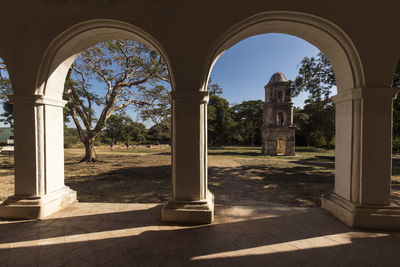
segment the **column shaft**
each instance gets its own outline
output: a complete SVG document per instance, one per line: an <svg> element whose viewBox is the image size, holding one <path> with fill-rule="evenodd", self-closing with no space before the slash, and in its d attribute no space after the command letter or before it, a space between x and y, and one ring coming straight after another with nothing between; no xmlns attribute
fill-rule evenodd
<svg viewBox="0 0 400 267"><path fill-rule="evenodd" d="M332 98L336 105L336 121L335 192L322 198L322 207L327 210L350 226L355 227L396 230L400 230L400 208L390 203L392 150L392 101L399 89L393 88L356 88L342 93Z"/></svg>
<svg viewBox="0 0 400 267"><path fill-rule="evenodd" d="M0 217L11 218L40 218L45 217L75 202L76 202L76 192L71 190L64 185L64 160L63 137L63 108L66 102L61 100L53 100L37 95L32 95L24 96L17 95L9 97L14 104L15 164L15 195L8 198L0 207Z"/></svg>
<svg viewBox="0 0 400 267"><path fill-rule="evenodd" d="M207 92L179 93L171 93L173 101L172 107L173 111L173 136L172 163L173 175L172 173L173 191L172 198L164 207L162 213L162 220L169 222L202 223L211 223L213 220L213 196L207 189L207 106L208 96Z"/></svg>
<svg viewBox="0 0 400 267"><path fill-rule="evenodd" d="M172 106L173 112L173 158L172 162L173 170L173 198L176 200L202 200L206 198L207 184L207 168L206 164L207 160L206 117L207 103L203 100L204 94L192 96L181 96L177 95L173 96L173 102Z"/></svg>

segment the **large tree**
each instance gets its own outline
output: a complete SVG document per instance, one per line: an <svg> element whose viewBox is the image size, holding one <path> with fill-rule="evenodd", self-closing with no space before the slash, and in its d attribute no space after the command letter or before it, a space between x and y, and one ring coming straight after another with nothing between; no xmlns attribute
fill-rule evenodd
<svg viewBox="0 0 400 267"><path fill-rule="evenodd" d="M320 52L316 57L304 57L300 64L299 73L295 80L290 82L290 86L289 86L292 96L292 97L297 96L300 92L304 91L310 94L309 98L316 101L329 98L330 93L333 86L336 86L336 81L334 75L333 69L329 61L324 54Z"/></svg>
<svg viewBox="0 0 400 267"><path fill-rule="evenodd" d="M220 96L223 92L223 90L221 86L217 83L213 83L212 81L212 77L210 77L208 83L208 87L207 89L210 96L216 95Z"/></svg>
<svg viewBox="0 0 400 267"><path fill-rule="evenodd" d="M208 108L207 114L208 122L207 120L208 128L208 141L210 145L218 145L230 143L232 135L231 131L233 127L234 123L232 116L232 112L230 108L229 103L226 99L220 96L223 92L223 89L217 83L213 83L211 77L210 78L208 84L209 100L207 110Z"/></svg>
<svg viewBox="0 0 400 267"><path fill-rule="evenodd" d="M146 102L156 101L158 105L146 105L142 107L140 114L141 118L145 121L151 121L153 125L150 130L149 134L154 141L161 142L170 142L171 136L171 100L169 92L161 85L155 85L151 91L146 94Z"/></svg>
<svg viewBox="0 0 400 267"><path fill-rule="evenodd" d="M335 108L333 103L329 98L322 100L307 99L303 109L295 108L294 119L297 127L296 132L296 143L299 145L330 148L334 144L335 128L334 117L335 119Z"/></svg>
<svg viewBox="0 0 400 267"><path fill-rule="evenodd" d="M0 104L2 105L3 111L0 115L0 122L5 122L3 123L8 124L12 127L13 125L13 107L9 100L7 96L12 94L12 88L8 73L4 62L0 57Z"/></svg>
<svg viewBox="0 0 400 267"><path fill-rule="evenodd" d="M324 54L320 53L315 57L305 57L300 63L299 74L294 81L290 81L290 89L292 96L297 96L300 92L305 91L311 93L303 111L298 110L295 114L295 121L296 125L300 126L297 131L296 135L302 135L301 141L306 138L305 143L311 145L321 145L324 143L328 146L333 143L334 133L334 105L329 99L329 94L332 87L336 85L333 69L330 63ZM394 146L396 145L396 149L400 149L400 96L399 94L393 103L393 126ZM392 86L400 87L400 60L395 72ZM314 127L321 125L321 130Z"/></svg>
<svg viewBox="0 0 400 267"><path fill-rule="evenodd" d="M208 107L208 140L211 145L220 145L229 143L230 131L233 125L231 110L229 106L229 102L226 99L216 95L211 95L209 100Z"/></svg>
<svg viewBox="0 0 400 267"><path fill-rule="evenodd" d="M81 161L88 162L94 162L98 160L94 150L95 139L104 127L108 118L114 113L122 110L131 105L139 109L146 108L157 108L160 103L158 98L152 97L155 91L168 90L161 85L169 82L169 76L165 62L159 53L137 42L126 40L115 40L100 43L84 51L73 64L67 76L64 93L64 99L68 101L66 107L76 126L80 139L85 146L85 155ZM96 90L92 89L96 86Z"/></svg>
<svg viewBox="0 0 400 267"><path fill-rule="evenodd" d="M301 145L321 147L329 147L333 145L335 132L335 107L329 96L331 91L332 87L337 86L332 67L325 55L320 52L316 57L305 57L300 63L299 73L294 81L289 81L289 90L294 98L301 92L308 92L309 96L305 103L304 109L296 108L294 115L294 122L297 126L296 135L296 143Z"/></svg>

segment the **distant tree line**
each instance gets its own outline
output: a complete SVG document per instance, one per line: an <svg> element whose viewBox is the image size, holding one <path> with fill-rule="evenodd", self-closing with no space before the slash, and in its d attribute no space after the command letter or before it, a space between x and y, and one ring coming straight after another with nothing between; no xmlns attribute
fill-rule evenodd
<svg viewBox="0 0 400 267"><path fill-rule="evenodd" d="M300 64L299 74L294 81L289 81L288 90L293 97L304 91L310 93L303 108L294 108L294 122L296 126L296 145L301 146L309 146L330 148L334 146L335 126L335 107L329 96L331 88L336 85L332 67L326 57L321 52L317 58L309 58L305 57ZM222 90L218 85L212 84L209 86L210 98L208 106L208 137L210 145L261 145L262 140L260 128L262 124L263 117L264 101L260 100L245 101L240 104L231 106L227 100L221 97Z"/></svg>
<svg viewBox="0 0 400 267"><path fill-rule="evenodd" d="M154 125L148 129L146 127L143 123L136 122L126 114L123 113L119 114L113 114L108 119L103 130L98 135L94 144L95 145L109 145L112 150L116 144L122 144L127 148L132 145L157 144L170 143L171 137L169 127L163 127L163 125ZM69 128L65 126L64 131L64 147L69 148L81 144L79 135L75 128Z"/></svg>
<svg viewBox="0 0 400 267"><path fill-rule="evenodd" d="M113 146L119 142L128 146L135 143L169 143L171 139L171 113L169 92L164 85L169 83L169 75L165 62L158 53L136 42L117 40L101 43L83 52L73 65L68 73L65 85L64 97L68 102L65 111L65 121L72 119L77 128L65 128L65 143L67 147L76 142L81 142L85 145L87 152L82 161L97 161L92 145L101 143ZM330 90L336 83L332 67L324 55L320 52L317 57L305 57L300 63L299 74L293 81L289 81L289 91L294 98L301 92L308 92L309 96L303 107L294 109L294 122L296 126L296 145L332 148L335 142L335 107L329 96ZM252 100L233 105L222 97L222 88L210 79L208 89L210 96L208 107L208 140L210 145L260 145L264 103L262 100ZM13 126L12 104L8 100L7 95L12 94L12 87L4 63L0 58L0 103L4 110L0 117L0 121ZM400 94L393 102L393 149L400 152ZM153 125L150 129L146 129L145 125L132 119L124 112L127 106L134 106L143 121L151 121ZM95 79L104 84L105 96L100 96L92 90L91 79ZM400 61L394 76L393 86L400 87ZM94 110L96 106L101 108L100 115L96 117Z"/></svg>
<svg viewBox="0 0 400 267"><path fill-rule="evenodd" d="M262 140L260 126L261 128L263 117L264 101L260 100L243 101L241 104L230 106L228 101L220 96L216 95L211 95L208 107L208 141L210 146L229 145L261 145ZM334 142L335 122L334 124L335 111L334 104L328 99L317 101L311 101L307 100L303 108L294 108L294 120L296 127L296 146L309 146L329 148L334 147Z"/></svg>

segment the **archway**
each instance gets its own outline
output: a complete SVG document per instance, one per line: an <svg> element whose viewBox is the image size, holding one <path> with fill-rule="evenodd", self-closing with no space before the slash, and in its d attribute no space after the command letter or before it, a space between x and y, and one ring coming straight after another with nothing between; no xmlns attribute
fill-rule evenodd
<svg viewBox="0 0 400 267"><path fill-rule="evenodd" d="M283 102L284 100L283 92L281 91L279 91L278 94L278 102Z"/></svg>
<svg viewBox="0 0 400 267"><path fill-rule="evenodd" d="M56 39L47 51L47 55L42 62L42 70L47 71L47 74L40 73L39 80L43 77L47 77L46 83L39 83L35 94L43 94L45 98L49 98L56 99L60 97L60 92L64 91L64 85L60 80L67 75L66 70L68 71L72 63L80 58L80 53L89 47L95 45L98 47L104 45L104 41L108 41L110 43L107 47L107 51L105 55L107 57L107 53L111 54L117 43L125 44L123 55L125 57L129 56L128 52L125 48L133 45L132 42L137 43L138 44L135 51L143 51L140 53L146 53L147 46L151 51L157 51L168 67L170 66L169 62L161 45L148 34L141 30L133 26L116 21L99 20L95 21L90 21L75 26ZM97 121L90 131L85 125L86 130L80 132L92 132L94 133L101 123L102 116L107 117L111 114L110 111L114 109L112 104L112 106L104 108L98 116ZM127 83L136 84L144 88L149 85L144 83L139 83L146 78L144 78L135 80L133 75L129 73L117 74L122 76L131 77L119 83L122 84ZM122 96L123 91L110 92L111 89L107 89L110 93L106 94L104 103L108 103L113 95L117 95L122 99L129 97L130 93L128 92ZM124 196L120 196L123 202L132 201L146 201L146 197L133 197L134 194L126 192ZM111 186L103 183L104 188L108 187L113 189L114 195L110 194L107 198L113 202L118 201L118 197L115 196L116 191L114 187L122 184L120 183L116 182ZM97 76L108 84L112 84L115 89L118 85L111 81L106 79L106 74L103 75L101 71L97 70ZM83 121L82 116L77 116L77 118L73 117L75 124L78 129L82 129L85 122L79 126L79 121ZM72 71L72 75L82 76L82 73L75 67L71 69ZM70 184L72 189L78 189L73 186L85 184L75 180ZM114 105L117 106L119 105L124 107L128 104L130 100L125 100ZM126 169L127 160L123 161L120 161L121 169ZM169 87L173 88L173 82L171 73L168 68L169 79L171 82ZM158 148L148 144L148 147L157 152ZM164 166L157 166L153 165L152 171L156 171L158 167L162 168ZM131 149L128 141L126 147L123 151ZM105 60L105 65L108 61L112 62L112 57L110 54L110 58ZM86 195L83 199L91 199L91 195ZM146 164L142 166L143 172L146 172ZM118 118L130 118L126 114ZM125 60L127 61L121 65L127 65L131 60ZM121 152L117 149L112 151L117 154ZM106 192L97 192L101 195L107 195ZM132 165L130 171L135 172L135 168ZM143 188L140 188L141 195L144 196ZM110 41L112 40L133 40L131 41ZM54 59L51 61L46 61L47 57ZM102 187L100 184L97 184L98 189ZM114 154L106 153L106 155L110 154L110 158ZM89 139L89 134L84 137ZM145 99L139 99L144 103ZM152 52L148 52L149 56L153 53ZM140 183L135 185L139 188ZM116 66L110 68L118 69ZM120 109L116 108L114 113ZM96 53L96 49L93 49L94 53ZM104 122L106 128L108 124ZM88 98L83 100L87 102ZM133 91L130 95L134 95ZM152 164L156 164L154 160ZM168 165L166 169L170 169ZM100 177L98 181L102 181ZM70 109L70 104L67 105ZM122 63L118 62L117 65ZM147 151L142 151L146 153ZM126 189L130 186L124 188Z"/></svg>
<svg viewBox="0 0 400 267"><path fill-rule="evenodd" d="M209 173L208 182L210 190L214 193L216 203L223 204L263 206L274 205L305 206L320 206L320 194L332 191L333 187L334 154L325 148L297 147L296 157L295 150L293 111L295 106L296 114L306 114L304 99L288 96L285 102L279 102L278 93L287 90L286 86L299 75L298 65L306 56L311 58L318 54L318 49L297 37L281 34L262 34L243 40L220 57L214 68L211 81L218 83L224 92L216 97L212 91L208 105L210 118L208 122L209 150ZM232 122L232 126L222 133L218 118L225 116L228 120L220 120L221 124ZM218 87L214 83L210 88ZM283 73L275 72L277 68ZM334 120L330 121L334 128ZM241 64L235 64L236 59ZM256 138L253 143L253 134Z"/></svg>
<svg viewBox="0 0 400 267"><path fill-rule="evenodd" d="M338 95L335 99L336 105L336 114L342 114L348 110L349 106L353 105L352 99L356 98L353 94L353 89L363 87L364 85L364 76L361 62L357 52L350 38L337 26L323 19L305 14L301 13L287 12L269 12L254 16L234 26L222 35L215 43L213 47L210 51L209 61L205 63L204 80L204 84L207 85L207 80L216 61L223 52L245 38L259 34L272 33L282 33L297 36L307 41L315 46L323 52L329 60L333 67L337 84ZM354 155L352 151L351 143L353 139L353 130L348 123L352 123L352 114L348 113L344 116L336 116L336 150L335 167L336 171L335 180L335 193L348 200L352 200L354 197L351 192L352 174L354 167L352 163Z"/></svg>
<svg viewBox="0 0 400 267"><path fill-rule="evenodd" d="M278 143L277 148L278 146L277 153L279 155L285 155L286 149L286 139L283 137L279 137L278 139Z"/></svg>
<svg viewBox="0 0 400 267"><path fill-rule="evenodd" d="M17 218L38 218L45 217L75 202L77 193L65 185L64 179L63 116L63 108L66 102L62 99L65 79L72 64L82 51L91 46L102 41L123 39L136 41L149 47L162 55L168 67L172 90L175 86L169 60L161 45L150 35L138 28L126 23L109 20L93 20L73 26L57 37L49 46L42 59L35 88L30 96L14 95L13 100L16 114L23 120L16 120L16 128L18 123L18 133L29 133L28 137L18 143L19 149L19 165L15 166L20 170L16 175L15 197L9 198L6 205L1 207L1 216ZM14 205L18 206L21 199L29 202L29 205L15 209ZM20 153L27 149L31 153ZM24 117L23 114L28 114L32 117Z"/></svg>

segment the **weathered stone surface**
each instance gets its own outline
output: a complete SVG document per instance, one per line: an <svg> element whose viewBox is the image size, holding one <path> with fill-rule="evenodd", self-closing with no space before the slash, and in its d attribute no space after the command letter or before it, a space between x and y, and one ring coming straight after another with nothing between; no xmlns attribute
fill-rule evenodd
<svg viewBox="0 0 400 267"><path fill-rule="evenodd" d="M400 246L400 234L395 232L369 231L357 230L349 228L319 208L258 207L246 206L216 206L215 223L206 225L181 225L160 223L161 204L78 203L41 221L0 221L0 266L7 266L234 266L366 266L372 263L375 266L398 266L398 253Z"/></svg>
<svg viewBox="0 0 400 267"><path fill-rule="evenodd" d="M263 125L261 126L262 138L262 153L269 155L286 155L295 156L295 126L293 123L293 104L289 93L287 89L288 82L282 73L277 72L272 75L269 82L265 87L265 100L263 116Z"/></svg>

